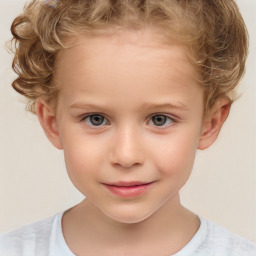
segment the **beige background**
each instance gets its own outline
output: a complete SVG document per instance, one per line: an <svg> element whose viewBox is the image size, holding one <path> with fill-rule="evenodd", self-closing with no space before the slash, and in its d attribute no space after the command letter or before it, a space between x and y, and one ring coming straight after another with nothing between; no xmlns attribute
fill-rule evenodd
<svg viewBox="0 0 256 256"><path fill-rule="evenodd" d="M11 86L11 82L15 76L11 69L12 55L8 54L4 48L4 42L11 37L9 30L12 21L22 10L25 0L0 0L0 147L0 233L17 227L23 224L28 223L50 216L75 204L84 197L73 187L66 174L62 152L55 149L47 140L35 116L25 112L21 97L15 93ZM222 225L234 232L256 241L256 110L256 80L255 76L256 58L256 39L255 26L256 0L239 0L238 3L249 30L251 42L250 54L247 64L247 72L242 82L239 90L243 95L233 106L231 113L215 145L205 151L199 151L197 157L192 177L182 192L182 201L184 205L201 215Z"/></svg>

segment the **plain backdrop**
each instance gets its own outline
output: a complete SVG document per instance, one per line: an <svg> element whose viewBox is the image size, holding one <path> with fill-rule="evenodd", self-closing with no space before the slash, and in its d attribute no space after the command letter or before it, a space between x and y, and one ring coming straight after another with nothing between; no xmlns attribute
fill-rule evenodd
<svg viewBox="0 0 256 256"><path fill-rule="evenodd" d="M8 231L22 225L47 217L72 206L81 201L83 197L73 186L67 176L64 163L63 152L54 148L47 139L35 115L26 112L22 99L11 87L12 80L16 77L11 68L12 56L5 49L4 42L11 38L10 30L11 22L22 10L26 0L0 0L0 232ZM189 181L182 191L182 201L185 206L198 214L226 227L232 231L248 238L256 241L256 107L256 81L255 77L256 57L256 39L255 26L256 0L240 0L237 1L248 28L250 36L250 52L247 64L247 71L239 87L241 98L233 104L230 115L222 130L216 143L210 148L204 151L198 151L193 173Z"/></svg>

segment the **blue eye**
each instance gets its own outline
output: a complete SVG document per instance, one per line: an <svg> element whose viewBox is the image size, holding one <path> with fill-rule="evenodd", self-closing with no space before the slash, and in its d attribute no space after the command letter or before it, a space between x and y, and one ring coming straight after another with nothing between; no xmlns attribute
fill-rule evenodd
<svg viewBox="0 0 256 256"><path fill-rule="evenodd" d="M91 114L93 115L89 115L83 118L83 120L89 124L91 126L103 126L107 124L107 119L103 116L99 114Z"/></svg>
<svg viewBox="0 0 256 256"><path fill-rule="evenodd" d="M160 127L165 126L174 122L175 121L171 118L165 115L156 115L151 118L151 119L153 123L155 126L159 126Z"/></svg>

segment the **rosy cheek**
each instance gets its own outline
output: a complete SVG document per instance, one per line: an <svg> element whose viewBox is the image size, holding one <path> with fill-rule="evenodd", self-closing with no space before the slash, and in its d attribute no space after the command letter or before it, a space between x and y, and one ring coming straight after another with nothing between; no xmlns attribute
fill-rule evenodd
<svg viewBox="0 0 256 256"><path fill-rule="evenodd" d="M157 150L152 155L152 159L154 159L155 164L160 172L164 175L174 175L182 173L186 173L191 171L193 164L195 152L195 143L188 139L182 138L177 138L172 140L172 142L167 144L163 147L163 145L156 146Z"/></svg>

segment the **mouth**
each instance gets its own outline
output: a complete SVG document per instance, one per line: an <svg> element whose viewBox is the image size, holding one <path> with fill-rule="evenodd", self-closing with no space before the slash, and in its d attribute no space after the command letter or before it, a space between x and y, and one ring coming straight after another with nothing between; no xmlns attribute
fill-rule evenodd
<svg viewBox="0 0 256 256"><path fill-rule="evenodd" d="M148 191L154 182L141 182L136 181L132 182L126 182L108 183L110 184L103 183L104 186L113 194L119 197L127 198L136 197L141 195Z"/></svg>

